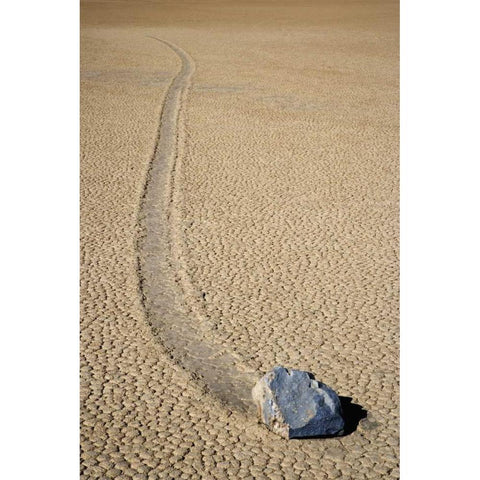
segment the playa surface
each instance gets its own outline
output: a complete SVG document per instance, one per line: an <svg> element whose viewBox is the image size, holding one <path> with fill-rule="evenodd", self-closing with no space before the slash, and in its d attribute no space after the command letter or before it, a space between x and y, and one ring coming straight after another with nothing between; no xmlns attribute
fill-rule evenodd
<svg viewBox="0 0 480 480"><path fill-rule="evenodd" d="M399 326L398 303L398 2L292 1L275 2L205 2L83 1L81 14L81 478L250 478L259 479L398 478L398 354ZM353 431L340 438L286 441L265 429L249 409L248 390L257 377L277 364L308 371L359 407L349 407Z"/></svg>

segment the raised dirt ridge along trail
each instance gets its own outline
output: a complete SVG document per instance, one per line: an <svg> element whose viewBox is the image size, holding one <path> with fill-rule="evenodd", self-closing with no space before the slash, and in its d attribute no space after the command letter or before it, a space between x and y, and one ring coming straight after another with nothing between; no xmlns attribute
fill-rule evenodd
<svg viewBox="0 0 480 480"><path fill-rule="evenodd" d="M141 203L139 223L140 231L138 240L140 284L148 320L156 337L172 355L173 360L192 373L194 377L227 406L243 412L254 409L250 396L251 389L257 380L257 374L232 352L221 345L215 338L214 331L202 316L200 301L195 299L196 295L184 265L183 234L181 212L178 207L182 200L179 182L185 138L183 117L186 99L195 67L193 59L179 47L167 41L150 37L169 47L178 56L182 63L180 71L169 86L162 109L155 149L147 177L144 194Z"/></svg>

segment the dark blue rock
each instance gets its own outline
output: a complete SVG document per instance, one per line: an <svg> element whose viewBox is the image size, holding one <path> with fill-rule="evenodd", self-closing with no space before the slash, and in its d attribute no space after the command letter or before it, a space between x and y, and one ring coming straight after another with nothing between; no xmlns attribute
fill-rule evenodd
<svg viewBox="0 0 480 480"><path fill-rule="evenodd" d="M263 421L271 430L285 438L297 438L317 436L331 436L343 434L344 423L340 401L338 396L331 388L320 382L316 381L312 375L304 371L289 369L280 366L276 366L257 382L252 391L252 396Z"/></svg>

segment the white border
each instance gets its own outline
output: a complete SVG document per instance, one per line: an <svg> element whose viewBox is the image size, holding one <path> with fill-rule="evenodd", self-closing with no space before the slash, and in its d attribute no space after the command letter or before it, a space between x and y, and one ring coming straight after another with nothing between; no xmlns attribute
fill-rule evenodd
<svg viewBox="0 0 480 480"><path fill-rule="evenodd" d="M479 7L477 2L451 2L402 0L401 5L401 478L406 479L469 479L478 477L480 468L476 465L479 425L476 403L478 399L478 360L479 280L479 168L480 154L478 146L480 82L478 64L480 39L478 32Z"/></svg>
<svg viewBox="0 0 480 480"><path fill-rule="evenodd" d="M78 424L79 390L78 237L79 160L78 81L79 14L77 2L57 1L46 2L7 2L1 9L1 73L2 157L1 161L2 255L1 363L2 367L1 401L2 423L2 478L9 479L21 478L61 480L79 477L79 431Z"/></svg>

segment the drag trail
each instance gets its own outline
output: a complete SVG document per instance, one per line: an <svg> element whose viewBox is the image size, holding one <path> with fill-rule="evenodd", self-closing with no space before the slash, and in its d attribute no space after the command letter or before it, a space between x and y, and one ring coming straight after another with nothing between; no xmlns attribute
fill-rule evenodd
<svg viewBox="0 0 480 480"><path fill-rule="evenodd" d="M147 176L144 193L141 200L139 220L138 253L140 286L147 318L156 337L170 353L173 360L191 373L201 385L220 399L227 407L246 412L254 407L250 399L250 392L257 378L255 371L249 367L234 353L223 346L215 337L215 331L202 316L202 299L195 294L184 263L184 234L181 215L182 192L179 183L181 173L185 139L184 118L185 105L195 69L195 62L184 50L167 41L151 37L171 49L181 61L181 69L169 86L162 109L155 148Z"/></svg>

